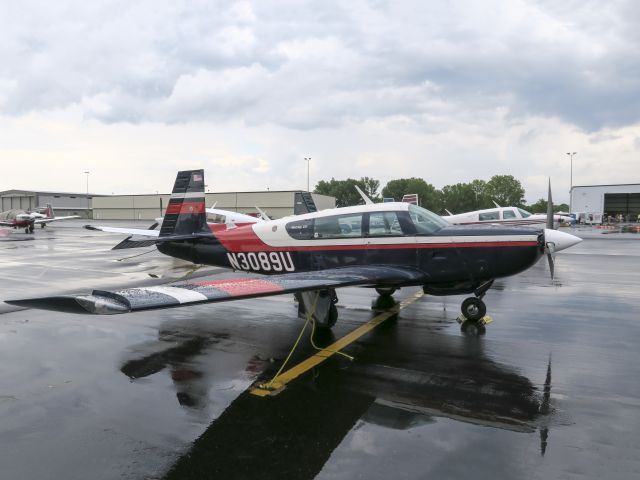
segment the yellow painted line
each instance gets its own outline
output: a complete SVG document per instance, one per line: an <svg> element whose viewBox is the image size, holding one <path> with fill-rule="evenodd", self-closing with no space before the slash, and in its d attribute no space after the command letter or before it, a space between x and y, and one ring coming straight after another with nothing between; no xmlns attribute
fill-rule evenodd
<svg viewBox="0 0 640 480"><path fill-rule="evenodd" d="M419 291L400 302L391 309L382 313L343 337L337 341L278 376L271 381L260 385L249 390L252 395L263 396L274 395L278 393L290 382L306 372L320 364L376 327L400 311L416 301L424 295L423 291ZM269 388L263 387L269 383Z"/></svg>

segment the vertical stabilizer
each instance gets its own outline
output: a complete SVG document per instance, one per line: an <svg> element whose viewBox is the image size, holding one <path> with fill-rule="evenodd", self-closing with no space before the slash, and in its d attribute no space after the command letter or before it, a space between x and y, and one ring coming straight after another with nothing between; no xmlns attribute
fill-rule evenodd
<svg viewBox="0 0 640 480"><path fill-rule="evenodd" d="M294 215L298 215L308 213L312 213L318 211L314 201L310 192L296 192L294 199Z"/></svg>
<svg viewBox="0 0 640 480"><path fill-rule="evenodd" d="M198 233L210 232L206 222L204 183L204 170L191 170L178 172L174 186L164 217L159 236L182 235L187 235Z"/></svg>

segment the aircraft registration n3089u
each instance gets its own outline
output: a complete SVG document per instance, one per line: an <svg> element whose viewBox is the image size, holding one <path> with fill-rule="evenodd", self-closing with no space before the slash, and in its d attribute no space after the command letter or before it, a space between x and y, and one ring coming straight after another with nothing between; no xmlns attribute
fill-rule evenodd
<svg viewBox="0 0 640 480"><path fill-rule="evenodd" d="M226 229L214 229L206 223L203 170L179 171L158 238L154 240L159 252L199 264L213 265L264 275L259 278L242 278L208 281L190 281L161 286L105 291L95 290L91 293L7 301L14 305L79 313L113 314L297 292L302 306L321 326L331 327L337 318L335 288L350 286L374 287L382 295L391 295L398 287L421 286L426 293L440 295L474 293L462 303L462 312L468 320L478 320L485 316L486 308L482 298L496 278L517 274L532 266L546 253L552 266L551 253L571 246L582 240L572 235L554 230L489 225L453 226L432 212L408 203L382 203L332 209Z"/></svg>

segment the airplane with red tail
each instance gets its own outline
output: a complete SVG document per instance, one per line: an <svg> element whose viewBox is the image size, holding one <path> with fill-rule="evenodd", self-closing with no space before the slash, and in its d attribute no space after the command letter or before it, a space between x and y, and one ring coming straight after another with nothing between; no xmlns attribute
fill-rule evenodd
<svg viewBox="0 0 640 480"><path fill-rule="evenodd" d="M49 223L62 220L81 218L76 215L70 216L56 217L52 205L47 203L44 213L30 212L16 209L0 212L0 226L16 228L24 228L26 233L33 233L35 225L38 224L43 228Z"/></svg>
<svg viewBox="0 0 640 480"><path fill-rule="evenodd" d="M441 295L474 294L462 302L461 312L468 320L477 321L484 317L487 309L482 299L496 278L510 276L528 269L546 254L553 274L553 253L576 244L582 239L557 230L489 225L451 225L439 216L416 205L398 202L371 204L326 210L233 228L215 229L206 223L203 169L178 172L170 201L158 237L153 240L159 251L167 255L199 264L215 265L262 276L209 281L185 281L167 285L124 289L116 291L95 290L90 293L6 301L13 305L75 313L114 314L291 293L295 293L300 301L300 313L308 312L320 327L331 327L337 318L335 289L348 286L373 287L381 295L391 295L398 287L419 286L428 294Z"/></svg>

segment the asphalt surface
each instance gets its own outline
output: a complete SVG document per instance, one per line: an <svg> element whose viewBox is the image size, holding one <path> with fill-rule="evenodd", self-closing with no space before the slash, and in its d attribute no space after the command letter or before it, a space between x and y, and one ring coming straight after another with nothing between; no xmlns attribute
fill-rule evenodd
<svg viewBox="0 0 640 480"><path fill-rule="evenodd" d="M481 336L462 332L456 318L462 297L423 297L344 350L356 359L336 356L296 380L276 397L258 398L247 391L254 382L269 379L281 364L303 325L290 295L116 316L92 316L17 309L0 304L0 479L310 478L331 479L374 478L628 479L640 477L640 318L640 234L603 232L584 228L582 243L556 256L555 280L551 281L545 260L521 275L497 281L485 298L493 322ZM74 221L37 230L33 236L18 232L0 239L0 300L166 282L190 275L230 275L214 268L197 269L148 249L109 251L123 236L87 231ZM390 305L378 302L372 289L340 289L339 319L333 333L317 339L328 344L371 319ZM306 336L292 359L294 364L315 353ZM394 296L397 301L416 292L407 288Z"/></svg>

